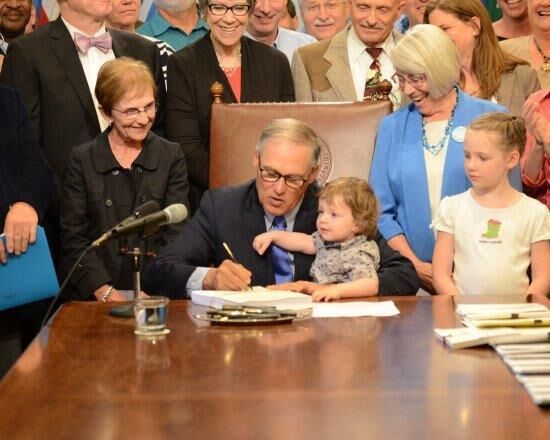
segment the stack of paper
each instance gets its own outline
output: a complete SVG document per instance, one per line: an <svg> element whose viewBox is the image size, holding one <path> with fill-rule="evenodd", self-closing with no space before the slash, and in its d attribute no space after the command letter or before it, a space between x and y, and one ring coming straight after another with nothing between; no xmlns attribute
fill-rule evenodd
<svg viewBox="0 0 550 440"><path fill-rule="evenodd" d="M461 304L457 306L457 312L462 318L462 322L466 327L450 329L435 329L436 337L440 339L448 346L452 348L463 348L486 344L493 344L496 350L508 366L525 387L536 404L541 405L550 404L550 311L543 305L532 303L521 303L519 304Z"/></svg>
<svg viewBox="0 0 550 440"><path fill-rule="evenodd" d="M508 328L500 329L481 330L473 328L461 327L463 328L438 329L434 329L436 337L451 349L459 349L494 343L506 342L516 334L514 330Z"/></svg>
<svg viewBox="0 0 550 440"><path fill-rule="evenodd" d="M518 304L461 304L457 306L457 313L463 317L462 322L466 327L453 329L435 329L436 336L453 349L470 347L487 344L531 342L542 342L550 340L550 312L544 305L528 303Z"/></svg>
<svg viewBox="0 0 550 440"><path fill-rule="evenodd" d="M221 309L224 305L244 305L253 307L264 306L276 307L281 310L286 309L296 310L312 308L312 301L311 296L293 291L279 291L271 290L239 292L233 291L216 291L199 290L191 292L191 296L193 303L200 305Z"/></svg>
<svg viewBox="0 0 550 440"><path fill-rule="evenodd" d="M461 304L457 305L456 310L459 315L466 318L474 320L493 319L512 319L538 317L550 317L550 311L543 305L535 303L516 303L512 304Z"/></svg>
<svg viewBox="0 0 550 440"><path fill-rule="evenodd" d="M400 314L393 301L371 302L362 301L360 302L324 303L317 303L313 304L313 311L312 316L317 318L338 317L349 317L370 316L381 317L394 316Z"/></svg>
<svg viewBox="0 0 550 440"><path fill-rule="evenodd" d="M514 373L518 379L525 387L535 402L540 405L546 404L550 404L550 343L541 343L537 344L508 344L495 346L495 349Z"/></svg>
<svg viewBox="0 0 550 440"><path fill-rule="evenodd" d="M537 405L550 405L550 375L525 376L521 375L516 375L516 377L524 386L533 400Z"/></svg>

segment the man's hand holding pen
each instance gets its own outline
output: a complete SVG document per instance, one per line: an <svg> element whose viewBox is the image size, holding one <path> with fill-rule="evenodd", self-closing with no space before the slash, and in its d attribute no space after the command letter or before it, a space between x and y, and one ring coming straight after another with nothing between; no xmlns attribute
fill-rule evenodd
<svg viewBox="0 0 550 440"><path fill-rule="evenodd" d="M209 269L203 281L203 290L232 290L239 291L250 290L251 277L252 273L241 265L230 260L224 260L218 268L213 268Z"/></svg>
<svg viewBox="0 0 550 440"><path fill-rule="evenodd" d="M208 271L203 281L203 290L235 290L237 291L250 290L251 276L251 272L239 264L229 246L224 241L223 246L232 260L224 260L218 268L213 268Z"/></svg>

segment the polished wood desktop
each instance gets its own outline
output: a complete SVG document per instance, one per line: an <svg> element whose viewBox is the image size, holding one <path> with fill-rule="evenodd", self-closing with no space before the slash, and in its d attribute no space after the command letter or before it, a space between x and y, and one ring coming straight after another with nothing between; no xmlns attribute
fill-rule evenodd
<svg viewBox="0 0 550 440"><path fill-rule="evenodd" d="M89 439L222 438L327 439L384 438L550 439L550 409L537 408L521 385L492 349L487 347L450 351L434 338L433 328L457 326L453 297L397 297L393 298L401 314L395 317L308 319L288 325L247 327L210 326L191 317L202 308L185 301L171 301L167 323L172 333L155 342L133 336L133 321L108 317L109 305L93 303L69 303L62 308L0 383L0 438ZM487 297L459 299L486 303Z"/></svg>

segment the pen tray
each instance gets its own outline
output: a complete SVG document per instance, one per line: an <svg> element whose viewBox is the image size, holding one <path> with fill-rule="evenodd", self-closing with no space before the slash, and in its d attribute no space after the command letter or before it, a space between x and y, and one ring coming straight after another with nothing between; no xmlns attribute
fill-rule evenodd
<svg viewBox="0 0 550 440"><path fill-rule="evenodd" d="M205 314L195 314L194 317L200 320L207 321L214 325L239 326L267 325L290 324L297 317L291 316L285 316L274 318L262 318L258 317L236 318L215 317Z"/></svg>

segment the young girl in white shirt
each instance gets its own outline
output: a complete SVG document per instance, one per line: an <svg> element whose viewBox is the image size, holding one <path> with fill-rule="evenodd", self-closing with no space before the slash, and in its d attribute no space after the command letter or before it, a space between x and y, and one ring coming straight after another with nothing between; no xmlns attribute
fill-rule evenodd
<svg viewBox="0 0 550 440"><path fill-rule="evenodd" d="M546 294L550 289L550 216L547 206L519 192L509 184L508 171L517 165L525 144L525 124L522 118L498 112L485 114L473 121L467 129L464 144L465 169L473 188L461 194L443 198L433 225L438 230L433 259L434 286L438 294L454 295L463 294ZM531 284L527 273L531 264Z"/></svg>

